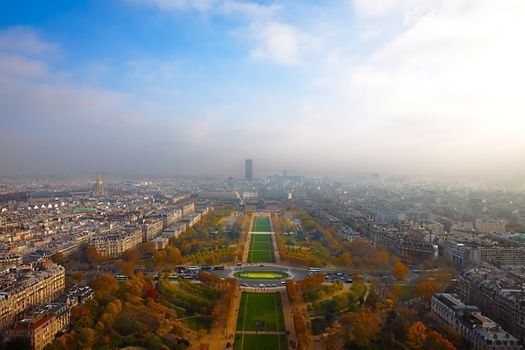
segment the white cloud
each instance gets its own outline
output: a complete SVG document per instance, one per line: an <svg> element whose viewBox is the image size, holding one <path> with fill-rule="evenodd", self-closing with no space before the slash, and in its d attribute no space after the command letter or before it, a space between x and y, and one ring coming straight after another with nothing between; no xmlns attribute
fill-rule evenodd
<svg viewBox="0 0 525 350"><path fill-rule="evenodd" d="M256 43L251 53L252 57L262 60L267 60L283 64L295 64L300 62L299 52L301 43L300 37L294 28L288 25L276 22L269 22L260 26L258 25L251 29L251 33Z"/></svg>
<svg viewBox="0 0 525 350"><path fill-rule="evenodd" d="M268 19L279 13L283 7L276 4L267 5L263 5L255 2L249 2L230 0L226 0L219 3L217 7L217 12L224 15L233 14L239 14L247 17L253 19L260 21L264 19Z"/></svg>
<svg viewBox="0 0 525 350"><path fill-rule="evenodd" d="M217 1L218 0L126 0L132 3L150 5L156 6L163 10L190 10L205 11L209 10L213 8Z"/></svg>
<svg viewBox="0 0 525 350"><path fill-rule="evenodd" d="M393 8L401 2L401 0L353 0L354 9L358 15L363 16L378 16L383 15L389 12Z"/></svg>
<svg viewBox="0 0 525 350"><path fill-rule="evenodd" d="M41 61L35 60L18 55L13 55L0 52L0 75L19 76L29 77L34 78L41 78L49 76L49 70L47 65Z"/></svg>
<svg viewBox="0 0 525 350"><path fill-rule="evenodd" d="M264 5L251 1L225 0L126 0L131 3L155 6L162 10L171 11L184 11L193 10L201 12L206 12L212 15L242 15L252 19L256 18L260 19L269 17L277 13L282 8L276 4Z"/></svg>
<svg viewBox="0 0 525 350"><path fill-rule="evenodd" d="M379 142L383 158L399 159L403 165L403 158L415 168L433 169L442 173L458 171L475 173L497 171L489 165L495 161L506 163L510 172L523 171L520 159L525 151L525 142L520 135L525 126L524 112L525 91L521 86L525 78L525 48L521 43L525 27L522 17L525 12L525 3L519 0L485 1L453 0L455 1L422 2L426 8L411 19L401 31L391 39L387 40L349 69L340 68L348 74L334 88L343 90L352 114L366 118L367 134L371 136L371 141L362 143L361 148L372 152ZM389 13L381 12L384 8L359 8L363 16L378 15L405 18L414 3L410 1L386 2ZM357 6L369 6L371 2L356 1ZM354 119L348 119L347 124L350 129Z"/></svg>
<svg viewBox="0 0 525 350"><path fill-rule="evenodd" d="M277 4L264 5L251 1L223 0L203 0L199 1L175 0L128 0L134 3L140 4L155 5L162 9L171 11L196 10L215 16L239 16L248 22L247 26L234 31L234 35L248 41L253 46L250 52L251 57L260 60L268 61L279 64L296 64L300 62L302 53L308 45L308 37L304 35L299 35L294 26L279 21L275 18L284 8Z"/></svg>
<svg viewBox="0 0 525 350"><path fill-rule="evenodd" d="M37 55L43 54L56 53L58 49L57 45L53 43L41 40L33 28L24 26L14 26L16 27L11 27L0 32L0 51L13 53L17 53Z"/></svg>

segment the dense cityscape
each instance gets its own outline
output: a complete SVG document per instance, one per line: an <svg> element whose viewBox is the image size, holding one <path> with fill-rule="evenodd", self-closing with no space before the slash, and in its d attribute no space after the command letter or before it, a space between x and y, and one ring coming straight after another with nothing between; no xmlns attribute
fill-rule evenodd
<svg viewBox="0 0 525 350"><path fill-rule="evenodd" d="M525 350L525 88L525 0L0 0L0 350Z"/></svg>
<svg viewBox="0 0 525 350"><path fill-rule="evenodd" d="M283 174L260 176L253 173L253 160L246 160L244 177L123 179L98 177L86 180L59 178L24 179L2 178L0 212L2 285L0 295L2 337L5 349L112 349L116 348L179 349L331 349L356 348L423 349L521 349L525 336L525 270L525 200L522 182L509 182L506 187L482 181L449 181L383 177L379 174L344 180Z"/></svg>

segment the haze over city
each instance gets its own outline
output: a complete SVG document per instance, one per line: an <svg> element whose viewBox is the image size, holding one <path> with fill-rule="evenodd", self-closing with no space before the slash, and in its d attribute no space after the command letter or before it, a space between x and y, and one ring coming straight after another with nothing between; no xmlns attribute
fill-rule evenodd
<svg viewBox="0 0 525 350"><path fill-rule="evenodd" d="M259 175L288 170L296 174L341 176L375 172L394 175L442 175L523 176L525 172L524 106L525 48L523 44L525 3L520 0L426 0L338 1L134 0L46 2L17 0L0 3L0 175L159 174L240 175L244 158L254 158Z"/></svg>
<svg viewBox="0 0 525 350"><path fill-rule="evenodd" d="M0 0L0 350L524 350L525 341L525 58L525 0Z"/></svg>

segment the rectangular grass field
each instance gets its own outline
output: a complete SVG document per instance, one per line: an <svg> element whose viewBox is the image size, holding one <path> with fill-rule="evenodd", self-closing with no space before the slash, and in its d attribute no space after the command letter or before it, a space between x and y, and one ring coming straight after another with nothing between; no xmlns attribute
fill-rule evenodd
<svg viewBox="0 0 525 350"><path fill-rule="evenodd" d="M248 263L271 263L275 262L274 250L272 236L271 234L250 234L250 246L248 256Z"/></svg>
<svg viewBox="0 0 525 350"><path fill-rule="evenodd" d="M243 292L241 298L241 302L237 324L237 331L283 331L285 330L281 296L279 292L275 293L257 293ZM257 327L257 323L263 320L265 324L264 328Z"/></svg>
<svg viewBox="0 0 525 350"><path fill-rule="evenodd" d="M253 222L253 226L252 231L255 232L271 232L271 229L269 217L265 216L255 216Z"/></svg>
<svg viewBox="0 0 525 350"><path fill-rule="evenodd" d="M281 297L280 293L256 293L242 292L239 314L237 322L237 332L251 332L256 331L263 332L267 331L274 332L284 332L281 334L237 334L234 344L234 349L243 350L288 350L287 339L285 332L285 328Z"/></svg>

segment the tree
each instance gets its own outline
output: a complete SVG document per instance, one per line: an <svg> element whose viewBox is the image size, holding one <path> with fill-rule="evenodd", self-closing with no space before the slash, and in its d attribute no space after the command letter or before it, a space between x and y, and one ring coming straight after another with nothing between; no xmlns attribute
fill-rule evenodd
<svg viewBox="0 0 525 350"><path fill-rule="evenodd" d="M435 331L430 331L427 335L425 343L425 349L440 350L456 350L456 348L449 340L445 338L439 333Z"/></svg>
<svg viewBox="0 0 525 350"><path fill-rule="evenodd" d="M215 284L221 282L221 279L217 276L213 274L202 271L201 270L198 274L198 279L205 284L211 285L209 284Z"/></svg>
<svg viewBox="0 0 525 350"><path fill-rule="evenodd" d="M339 257L339 261L342 266L347 267L352 267L353 264L351 255L347 252L345 252Z"/></svg>
<svg viewBox="0 0 525 350"><path fill-rule="evenodd" d="M411 348L415 350L419 350L424 348L427 335L427 329L425 325L420 321L416 321L418 322L413 323L408 330L408 341Z"/></svg>
<svg viewBox="0 0 525 350"><path fill-rule="evenodd" d="M438 281L431 279L426 279L420 281L416 284L415 289L417 295L425 300L430 300L432 296L440 290L440 286Z"/></svg>
<svg viewBox="0 0 525 350"><path fill-rule="evenodd" d="M307 323L303 314L297 311L293 311L293 317L298 343L298 348L301 349L305 349L308 347L309 337L309 332Z"/></svg>
<svg viewBox="0 0 525 350"><path fill-rule="evenodd" d="M117 280L112 275L106 274L102 274L98 276L91 279L89 283L92 288L93 288L95 292L97 297L101 299L107 299L111 295L116 292L119 288L119 284Z"/></svg>
<svg viewBox="0 0 525 350"><path fill-rule="evenodd" d="M164 265L166 258L166 252L164 251L158 251L154 253L153 259L153 263L155 267L160 267L163 265Z"/></svg>
<svg viewBox="0 0 525 350"><path fill-rule="evenodd" d="M134 264L139 258L139 253L137 249L129 249L123 253L121 259L124 261L129 262Z"/></svg>
<svg viewBox="0 0 525 350"><path fill-rule="evenodd" d="M286 289L290 304L292 304L298 301L300 297L299 288L299 287L295 281L291 280L286 280Z"/></svg>
<svg viewBox="0 0 525 350"><path fill-rule="evenodd" d="M321 286L325 279L325 275L323 274L316 274L314 275L305 277L304 279L298 282L302 292L308 291L317 288Z"/></svg>
<svg viewBox="0 0 525 350"><path fill-rule="evenodd" d="M160 350L166 348L163 344L161 339L156 335L150 332L149 332L145 335L144 340L144 345L145 345L147 349Z"/></svg>
<svg viewBox="0 0 525 350"><path fill-rule="evenodd" d="M116 264L118 268L123 275L132 275L134 272L135 263L131 261L126 261L122 260Z"/></svg>
<svg viewBox="0 0 525 350"><path fill-rule="evenodd" d="M22 350L31 349L32 347L31 341L30 338L26 337L15 337L13 338L8 340L5 344L4 350Z"/></svg>
<svg viewBox="0 0 525 350"><path fill-rule="evenodd" d="M347 330L347 339L349 343L365 348L369 346L371 342L375 339L380 330L380 319L378 315L372 311L366 308L363 308L355 313L351 313L347 315L346 320L349 324Z"/></svg>
<svg viewBox="0 0 525 350"><path fill-rule="evenodd" d="M177 247L169 246L165 248L167 262L170 263L178 264L182 262L182 256L180 251ZM191 244L190 247L186 247L188 251L191 250Z"/></svg>
<svg viewBox="0 0 525 350"><path fill-rule="evenodd" d="M210 315L213 321L217 321L218 318L220 314L222 309L222 305L219 303L213 307Z"/></svg>
<svg viewBox="0 0 525 350"><path fill-rule="evenodd" d="M72 273L72 279L78 282L82 281L84 277L84 276L83 272L79 271L75 271L77 272Z"/></svg>
<svg viewBox="0 0 525 350"><path fill-rule="evenodd" d="M74 349L90 349L95 341L96 339L96 334L94 330L90 328L82 327L76 330L75 330L72 343Z"/></svg>
<svg viewBox="0 0 525 350"><path fill-rule="evenodd" d="M96 264L103 263L101 262L105 261L105 257L104 257L97 251L95 247L88 247L87 249L86 247L85 255L89 263Z"/></svg>
<svg viewBox="0 0 525 350"><path fill-rule="evenodd" d="M325 341L326 348L332 350L340 350L344 349L344 344L343 339L342 339L340 334L336 332L331 332L328 336Z"/></svg>
<svg viewBox="0 0 525 350"><path fill-rule="evenodd" d="M152 256L156 251L155 244L152 242L147 242L142 245L142 250L143 254Z"/></svg>
<svg viewBox="0 0 525 350"><path fill-rule="evenodd" d="M401 280L406 280L408 272L408 269L406 265L402 263L399 259L395 259L392 269L392 273L396 279Z"/></svg>
<svg viewBox="0 0 525 350"><path fill-rule="evenodd" d="M54 263L59 264L63 264L65 259L65 257L63 253L61 252L57 252L51 256L51 259Z"/></svg>

